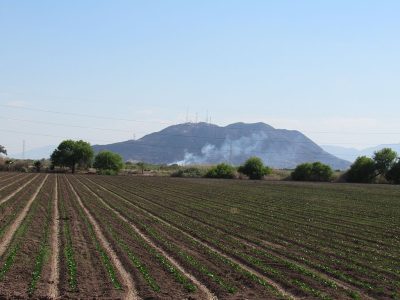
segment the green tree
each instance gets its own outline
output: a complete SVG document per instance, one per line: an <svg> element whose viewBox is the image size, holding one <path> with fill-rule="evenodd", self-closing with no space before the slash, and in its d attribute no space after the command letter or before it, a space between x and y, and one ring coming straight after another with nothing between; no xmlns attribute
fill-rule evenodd
<svg viewBox="0 0 400 300"><path fill-rule="evenodd" d="M35 161L34 164L35 168L38 173L41 171L42 166L42 162L39 160Z"/></svg>
<svg viewBox="0 0 400 300"><path fill-rule="evenodd" d="M66 166L70 168L73 174L74 173L77 165L81 167L87 167L91 165L94 153L89 143L81 140L77 141L70 140L66 140L61 142L59 146L55 149L50 158L53 166L59 166L63 167Z"/></svg>
<svg viewBox="0 0 400 300"><path fill-rule="evenodd" d="M251 179L255 180L259 180L263 178L266 175L271 173L271 169L265 166L263 162L260 158L256 157L251 157L243 165L239 167L238 171L246 175Z"/></svg>
<svg viewBox="0 0 400 300"><path fill-rule="evenodd" d="M205 177L210 178L218 178L231 179L235 177L236 170L235 167L232 166L224 163L221 163L216 166L212 167L206 174Z"/></svg>
<svg viewBox="0 0 400 300"><path fill-rule="evenodd" d="M385 177L389 182L397 184L400 184L400 159L397 160L397 161L387 173Z"/></svg>
<svg viewBox="0 0 400 300"><path fill-rule="evenodd" d="M389 148L383 148L382 150L378 151L375 152L373 158L375 162L375 166L376 172L377 170L376 176L381 175L386 176L386 174L392 167L395 163L397 158L397 153L391 149Z"/></svg>
<svg viewBox="0 0 400 300"><path fill-rule="evenodd" d="M328 165L324 164L320 162L314 162L312 165L311 177L311 181L331 181L333 176L333 172L332 168Z"/></svg>
<svg viewBox="0 0 400 300"><path fill-rule="evenodd" d="M312 163L304 163L297 166L291 175L293 180L300 181L330 181L333 175L333 171L330 166L323 164L320 162L316 162Z"/></svg>
<svg viewBox="0 0 400 300"><path fill-rule="evenodd" d="M376 174L375 161L372 159L368 157L364 156L359 156L355 161L347 172L346 175L346 180L349 182L367 183L371 183L376 176Z"/></svg>
<svg viewBox="0 0 400 300"><path fill-rule="evenodd" d="M117 173L123 168L123 161L122 157L118 154L110 151L101 151L95 156L94 163L94 168L101 170L111 170Z"/></svg>

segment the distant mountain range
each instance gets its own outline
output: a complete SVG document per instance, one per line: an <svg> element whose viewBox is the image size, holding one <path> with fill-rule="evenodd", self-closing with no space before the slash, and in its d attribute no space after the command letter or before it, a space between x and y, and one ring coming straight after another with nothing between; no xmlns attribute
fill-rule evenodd
<svg viewBox="0 0 400 300"><path fill-rule="evenodd" d="M236 123L223 127L206 123L186 123L168 127L163 130L145 136L138 140L132 140L106 145L93 145L94 151L108 150L118 153L126 160L139 161L161 164L212 164L222 162L229 162L236 165L242 164L249 156L260 156L268 166L278 168L292 168L301 163L308 162L320 161L329 165L336 169L345 169L351 164L347 161L336 157L325 151L302 133L294 130L276 129L269 125L262 123L247 124L243 123Z"/></svg>
<svg viewBox="0 0 400 300"><path fill-rule="evenodd" d="M377 146L364 149L360 150L353 148L349 148L337 146L324 145L320 146L326 151L340 158L350 161L354 161L358 156L362 156L364 155L370 157L375 153L373 152L380 150L384 148L390 148L400 154L400 144L383 144Z"/></svg>

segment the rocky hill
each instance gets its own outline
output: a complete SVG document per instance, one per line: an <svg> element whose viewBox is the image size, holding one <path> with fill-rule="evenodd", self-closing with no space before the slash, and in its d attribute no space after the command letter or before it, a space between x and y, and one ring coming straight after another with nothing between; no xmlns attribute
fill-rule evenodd
<svg viewBox="0 0 400 300"><path fill-rule="evenodd" d="M243 163L249 156L260 156L268 166L278 168L292 168L301 163L306 162L320 161L329 165L336 169L345 169L349 166L349 162L338 158L328 153L300 132L294 130L276 129L264 123L247 124L243 123L235 123L225 127L204 123L186 123L168 127L158 132L147 135L138 140L132 140L106 145L93 145L94 151L109 150L119 153L125 160L142 161L160 164L212 164L222 162L229 162L236 165Z"/></svg>

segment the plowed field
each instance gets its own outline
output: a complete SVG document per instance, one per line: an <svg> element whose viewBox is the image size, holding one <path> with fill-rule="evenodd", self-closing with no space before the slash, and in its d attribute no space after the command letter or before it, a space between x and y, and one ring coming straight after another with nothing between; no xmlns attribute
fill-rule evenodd
<svg viewBox="0 0 400 300"><path fill-rule="evenodd" d="M400 299L400 186L296 183L286 182L256 182L252 181L72 175L2 173L0 177L0 298L138 299Z"/></svg>

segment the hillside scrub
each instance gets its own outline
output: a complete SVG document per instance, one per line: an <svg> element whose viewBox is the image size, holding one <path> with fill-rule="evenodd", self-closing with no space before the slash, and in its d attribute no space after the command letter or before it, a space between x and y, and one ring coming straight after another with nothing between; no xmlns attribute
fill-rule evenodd
<svg viewBox="0 0 400 300"><path fill-rule="evenodd" d="M306 163L298 165L292 173L291 176L293 180L298 181L312 181L327 182L332 180L333 175L333 171L330 166L323 164L319 162L315 162L313 163Z"/></svg>

